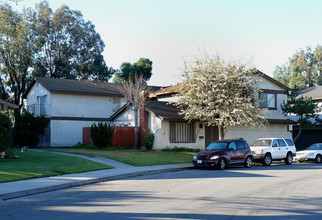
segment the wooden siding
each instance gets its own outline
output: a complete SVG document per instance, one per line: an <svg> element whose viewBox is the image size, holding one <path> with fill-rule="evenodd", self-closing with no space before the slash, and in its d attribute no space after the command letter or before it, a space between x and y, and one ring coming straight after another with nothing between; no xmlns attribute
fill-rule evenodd
<svg viewBox="0 0 322 220"><path fill-rule="evenodd" d="M112 138L112 147L122 147L133 146L134 142L135 127L115 127L115 128ZM92 144L93 142L90 135L90 127L84 127L83 130L83 144Z"/></svg>

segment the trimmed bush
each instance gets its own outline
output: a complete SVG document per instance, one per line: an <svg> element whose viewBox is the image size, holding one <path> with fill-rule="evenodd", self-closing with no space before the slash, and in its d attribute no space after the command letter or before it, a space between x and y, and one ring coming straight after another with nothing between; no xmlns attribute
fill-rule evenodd
<svg viewBox="0 0 322 220"><path fill-rule="evenodd" d="M105 121L104 123L100 122L99 121L97 126L95 123L91 126L90 133L92 139L94 144L95 145L101 149L104 148L108 148L106 147L111 146L112 138L114 130L114 127L112 127L108 124Z"/></svg>
<svg viewBox="0 0 322 220"><path fill-rule="evenodd" d="M154 138L154 134L152 133L150 133L146 135L143 141L143 144L141 144L149 150L151 150L153 147Z"/></svg>
<svg viewBox="0 0 322 220"><path fill-rule="evenodd" d="M12 123L8 115L7 115L0 113L0 152L4 152L5 151L9 148L11 141L11 135Z"/></svg>
<svg viewBox="0 0 322 220"><path fill-rule="evenodd" d="M16 113L15 117L15 123L16 135L14 139L14 142L16 146L21 147L27 146L29 147L33 147L37 145L39 141L39 139L38 135L42 135L45 133L45 129L48 125L49 121L45 116L38 116L36 117L30 113L26 112L21 115Z"/></svg>

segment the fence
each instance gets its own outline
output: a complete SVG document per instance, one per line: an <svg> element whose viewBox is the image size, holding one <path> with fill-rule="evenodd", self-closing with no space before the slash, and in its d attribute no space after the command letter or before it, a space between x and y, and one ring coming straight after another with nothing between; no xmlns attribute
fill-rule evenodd
<svg viewBox="0 0 322 220"><path fill-rule="evenodd" d="M133 146L134 144L134 140L135 128L133 127L115 127L115 129L112 138L112 147L120 147ZM83 144L92 144L93 142L90 135L90 127L83 127Z"/></svg>

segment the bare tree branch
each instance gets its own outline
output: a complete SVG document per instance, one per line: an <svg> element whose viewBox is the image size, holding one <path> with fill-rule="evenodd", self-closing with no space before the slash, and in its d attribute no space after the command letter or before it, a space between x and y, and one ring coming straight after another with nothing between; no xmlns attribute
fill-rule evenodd
<svg viewBox="0 0 322 220"><path fill-rule="evenodd" d="M137 148L138 140L138 121L139 119L138 112L141 107L143 107L147 99L146 100L146 96L150 91L150 90L147 85L146 81L143 76L144 75L137 76L139 75L134 75L134 77L130 76L128 81L124 82L120 88L121 93L123 94L128 104L129 108L130 108L134 111L135 117L135 133L134 148Z"/></svg>

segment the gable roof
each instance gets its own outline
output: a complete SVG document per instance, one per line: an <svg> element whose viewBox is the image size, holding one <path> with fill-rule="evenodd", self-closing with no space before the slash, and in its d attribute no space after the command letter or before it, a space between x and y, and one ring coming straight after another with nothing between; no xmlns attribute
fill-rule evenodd
<svg viewBox="0 0 322 220"><path fill-rule="evenodd" d="M322 100L322 86L314 86L316 87L311 87L300 89L298 92L298 96L311 97L312 97L312 100Z"/></svg>
<svg viewBox="0 0 322 220"><path fill-rule="evenodd" d="M40 77L35 77L32 82L28 87L26 91L23 95L23 98L26 98L29 92L36 82L43 86L44 88L53 93L76 94L89 95L106 96L121 97L125 96L121 93L120 88L123 84L115 83L98 82L88 81L84 81L68 79L59 79ZM163 87L152 86L148 87L153 91L158 90Z"/></svg>
<svg viewBox="0 0 322 220"><path fill-rule="evenodd" d="M119 97L123 96L119 88L120 84L100 82L82 81L78 80L66 79L59 79L40 77L35 77L32 82L27 89L23 96L24 99L28 94L30 90L34 85L37 82L50 92L55 93L73 94L94 95L115 96L119 96Z"/></svg>
<svg viewBox="0 0 322 220"><path fill-rule="evenodd" d="M162 88L155 92L149 94L150 98L153 98L164 95L169 95L174 94L178 92L182 85L182 83L178 83L178 84L164 88ZM269 76L258 70L254 73L261 76L269 81L270 81L275 84L276 84L282 88L288 91L292 90L291 89L285 85L276 80Z"/></svg>
<svg viewBox="0 0 322 220"><path fill-rule="evenodd" d="M273 78L262 72L258 70L257 70L255 74L257 74L270 81L273 83L277 84L279 86L288 91L291 91L292 89L276 80Z"/></svg>
<svg viewBox="0 0 322 220"><path fill-rule="evenodd" d="M174 105L167 102L163 102L155 100L151 100L145 107L145 110L153 114L162 120L184 120L184 116L179 114L180 110L177 106Z"/></svg>

